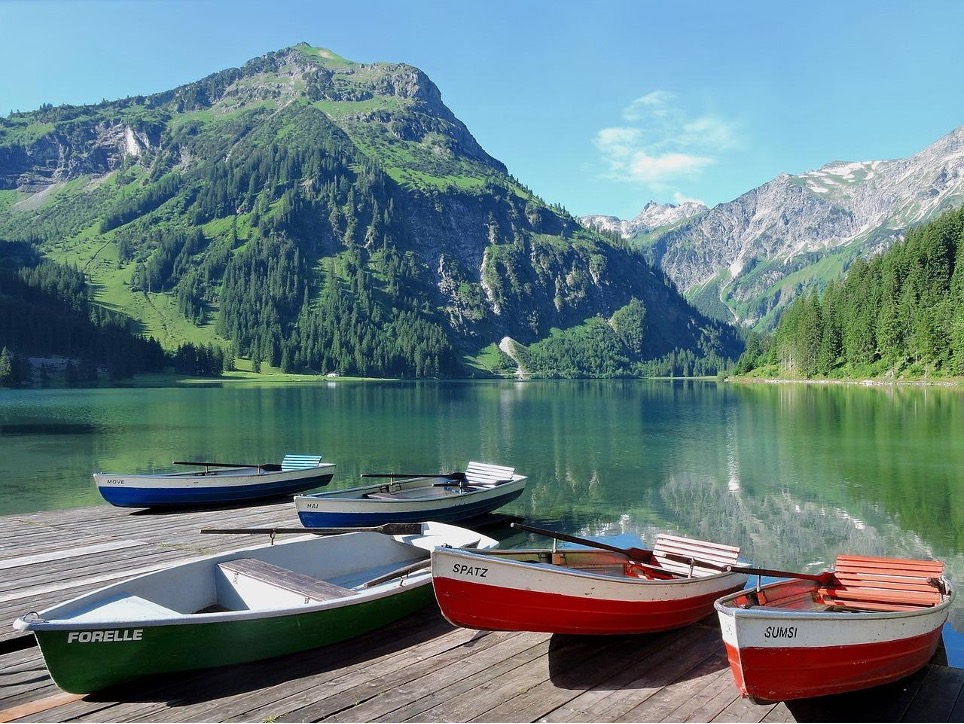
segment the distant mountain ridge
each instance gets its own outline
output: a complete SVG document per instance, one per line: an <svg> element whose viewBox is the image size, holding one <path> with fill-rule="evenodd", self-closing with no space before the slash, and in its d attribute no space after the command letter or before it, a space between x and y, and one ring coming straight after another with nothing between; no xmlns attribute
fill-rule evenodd
<svg viewBox="0 0 964 724"><path fill-rule="evenodd" d="M855 258L871 256L889 247L906 229L939 216L943 211L964 206L964 127L958 128L909 159L856 162L832 162L817 170L797 175L783 174L736 199L690 216L680 224L623 235L646 250L647 257L662 270L705 312L749 326L769 327L787 303L807 289L820 286L844 271Z"/></svg>
<svg viewBox="0 0 964 724"><path fill-rule="evenodd" d="M698 202L684 202L680 204L660 204L650 201L638 215L631 220L622 220L615 216L595 215L579 217L580 222L590 228L617 234L625 239L636 237L661 229L673 226L691 217L706 211L708 207Z"/></svg>
<svg viewBox="0 0 964 724"><path fill-rule="evenodd" d="M184 340L230 344L239 355L287 369L388 376L450 376L465 373L464 360L474 358L486 369L511 373L512 360L497 351L506 338L528 347L592 323L592 335L578 335L595 351L567 364L565 374L628 374L642 362L674 354L736 356L741 348L732 330L698 313L633 248L585 230L563 209L548 205L506 172L444 104L438 87L416 67L394 63L356 64L326 50L299 43L166 92L87 106L50 106L0 119L0 240L30 244L45 257L79 267L97 289L97 300L138 321L170 350ZM555 373L546 356L533 352L545 374ZM608 360L597 359L604 346Z"/></svg>

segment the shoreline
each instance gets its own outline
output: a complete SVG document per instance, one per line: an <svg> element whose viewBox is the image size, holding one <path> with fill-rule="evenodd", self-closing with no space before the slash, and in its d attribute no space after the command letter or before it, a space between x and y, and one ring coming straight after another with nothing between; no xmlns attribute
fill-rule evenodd
<svg viewBox="0 0 964 724"><path fill-rule="evenodd" d="M753 384L794 384L817 385L850 385L870 387L943 387L947 388L964 387L964 378L954 378L935 380L909 380L905 379L891 380L886 380L874 378L852 379L833 379L829 378L811 379L789 378L762 378L739 376L730 376L725 379L726 382Z"/></svg>

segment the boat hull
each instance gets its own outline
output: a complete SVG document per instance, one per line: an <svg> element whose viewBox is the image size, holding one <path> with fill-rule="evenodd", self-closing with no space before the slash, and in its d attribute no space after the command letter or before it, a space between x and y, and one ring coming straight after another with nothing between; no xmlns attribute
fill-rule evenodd
<svg viewBox="0 0 964 724"><path fill-rule="evenodd" d="M436 598L446 619L457 626L485 630L519 630L566 634L610 635L659 632L684 627L712 614L714 601L723 594L741 589L748 578L743 574L728 573L700 578L653 580L585 572L552 565L508 560L504 557L437 549L432 554L433 582Z"/></svg>
<svg viewBox="0 0 964 724"><path fill-rule="evenodd" d="M180 507L248 502L292 495L326 485L331 481L335 471L335 464L327 464L314 468L281 472L270 472L259 474L253 468L249 474L233 472L212 472L207 474L131 475L100 473L93 475L98 491L107 502L117 507Z"/></svg>
<svg viewBox="0 0 964 724"><path fill-rule="evenodd" d="M202 669L254 661L299 652L342 641L400 619L432 602L429 550L439 545L495 547L497 541L466 529L432 522L422 523L421 533L390 536L372 532L354 532L322 537L311 535L270 545L263 545L198 558L122 581L16 620L13 628L34 633L53 681L70 693L88 693L152 675Z"/></svg>
<svg viewBox="0 0 964 724"><path fill-rule="evenodd" d="M393 522L418 522L429 520L449 523L462 521L489 513L518 498L524 492L526 479L520 478L491 488L485 488L446 497L418 498L391 500L365 499L349 494L353 491L335 491L295 497L296 510L302 525L308 528L372 526ZM378 490L376 486L364 490Z"/></svg>
<svg viewBox="0 0 964 724"><path fill-rule="evenodd" d="M723 639L734 680L742 695L759 703L767 703L838 694L872 687L899 680L919 670L933 657L941 641L942 627L947 618L952 594L939 606L908 612L824 612L730 607L726 597L716 603Z"/></svg>
<svg viewBox="0 0 964 724"><path fill-rule="evenodd" d="M431 603L432 594L430 586L418 585L392 596L357 604L302 613L281 615L245 620L175 625L90 627L77 631L36 631L35 635L52 679L63 690L72 693L86 693L116 686L135 679L159 674L210 668L248 662L304 651L345 640L400 619Z"/></svg>

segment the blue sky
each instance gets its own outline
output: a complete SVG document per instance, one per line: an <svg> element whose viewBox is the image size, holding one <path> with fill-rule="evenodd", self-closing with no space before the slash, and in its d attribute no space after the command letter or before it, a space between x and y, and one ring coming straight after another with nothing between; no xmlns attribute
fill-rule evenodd
<svg viewBox="0 0 964 724"><path fill-rule="evenodd" d="M631 218L651 199L662 203L693 199L712 205L728 201L782 173L802 173L830 162L897 158L912 155L964 123L964 95L962 91L964 1L814 0L804 2L485 0L0 0L0 116L50 103L83 104L166 90L303 40L357 62L405 62L421 68L439 86L444 100L484 147L537 194L577 215L599 213Z"/></svg>

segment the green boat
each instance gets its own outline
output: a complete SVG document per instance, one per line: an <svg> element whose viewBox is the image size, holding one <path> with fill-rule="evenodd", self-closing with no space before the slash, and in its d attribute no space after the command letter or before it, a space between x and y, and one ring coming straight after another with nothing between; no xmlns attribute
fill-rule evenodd
<svg viewBox="0 0 964 724"><path fill-rule="evenodd" d="M323 537L309 535L271 545L261 545L197 559L135 577L16 620L14 629L34 632L51 677L60 688L71 693L89 693L146 676L249 662L306 650L345 640L395 621L433 602L429 551L438 546L495 548L495 539L452 525L431 522L405 526L410 532L390 536L379 532L351 532Z"/></svg>

